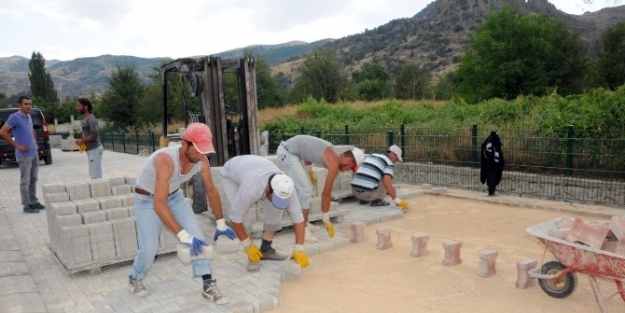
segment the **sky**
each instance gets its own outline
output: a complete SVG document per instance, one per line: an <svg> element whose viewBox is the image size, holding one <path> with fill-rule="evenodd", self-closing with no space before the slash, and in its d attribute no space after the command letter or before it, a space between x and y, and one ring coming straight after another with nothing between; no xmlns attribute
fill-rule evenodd
<svg viewBox="0 0 625 313"><path fill-rule="evenodd" d="M412 17L434 0L317 0L313 1L293 0L54 0L0 0L0 57L19 56L30 58L33 51L39 51L46 59L69 60L82 57L92 57L106 54L145 57L167 57L176 58L200 55L207 55L256 44L277 44L297 40L309 42L327 38L339 38L372 29L395 19ZM584 0L549 0L560 10L570 14L581 14L587 11L596 11L607 6L613 6L615 0L594 0L594 4L584 4ZM625 4L617 0L617 4Z"/></svg>

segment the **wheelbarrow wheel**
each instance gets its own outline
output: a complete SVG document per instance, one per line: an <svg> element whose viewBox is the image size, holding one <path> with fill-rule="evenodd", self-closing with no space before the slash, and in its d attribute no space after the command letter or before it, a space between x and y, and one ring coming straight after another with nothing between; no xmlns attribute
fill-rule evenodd
<svg viewBox="0 0 625 313"><path fill-rule="evenodd" d="M575 290L577 283L576 275L573 273L568 273L560 278L552 279L539 279L539 284L543 291L550 296L556 298L566 298ZM541 274L551 275L555 275L567 268L561 263L557 261L551 261L542 265L541 270Z"/></svg>

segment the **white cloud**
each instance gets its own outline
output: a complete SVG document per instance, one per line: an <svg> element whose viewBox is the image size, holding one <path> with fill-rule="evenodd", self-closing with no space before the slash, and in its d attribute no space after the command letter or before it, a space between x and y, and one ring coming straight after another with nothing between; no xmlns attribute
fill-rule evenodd
<svg viewBox="0 0 625 313"><path fill-rule="evenodd" d="M276 44L296 40L313 41L328 38L340 38L382 25L394 19L412 17L433 0L321 0L310 2L287 0L177 0L8 0L0 0L0 53L0 57L15 55L29 57L33 51L39 51L48 59L59 59L64 60L108 54L148 57L179 57L214 53L255 44ZM595 0L592 5L584 4L584 0L553 0L557 8L571 14L581 14L586 10L595 11L607 5L614 5L614 0Z"/></svg>

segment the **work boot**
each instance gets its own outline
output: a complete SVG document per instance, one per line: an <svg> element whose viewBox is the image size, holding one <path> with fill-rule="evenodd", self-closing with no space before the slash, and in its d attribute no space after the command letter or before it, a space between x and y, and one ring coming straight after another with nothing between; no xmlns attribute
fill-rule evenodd
<svg viewBox="0 0 625 313"><path fill-rule="evenodd" d="M33 205L31 205L34 209L41 210L45 210L45 206L44 206L40 203L38 202Z"/></svg>
<svg viewBox="0 0 625 313"><path fill-rule="evenodd" d="M35 214L39 213L39 210L34 208L30 205L27 205L23 207L23 213L26 214Z"/></svg>
<svg viewBox="0 0 625 313"><path fill-rule="evenodd" d="M262 251L261 250L262 254L261 260L283 260L287 258L288 256L284 254L277 252L275 249L271 248L270 249L266 251Z"/></svg>

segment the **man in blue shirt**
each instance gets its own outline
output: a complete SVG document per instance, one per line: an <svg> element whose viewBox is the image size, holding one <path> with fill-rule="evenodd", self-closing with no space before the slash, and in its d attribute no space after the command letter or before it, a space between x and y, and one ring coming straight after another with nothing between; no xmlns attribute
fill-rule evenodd
<svg viewBox="0 0 625 313"><path fill-rule="evenodd" d="M36 196L36 185L38 178L38 166L39 162L37 142L32 120L30 114L33 105L30 98L22 95L19 99L19 111L10 115L6 122L0 130L0 134L6 142L15 147L15 154L20 170L20 191L23 208L23 213L37 213L45 208L38 200ZM14 140L9 133L12 129Z"/></svg>

